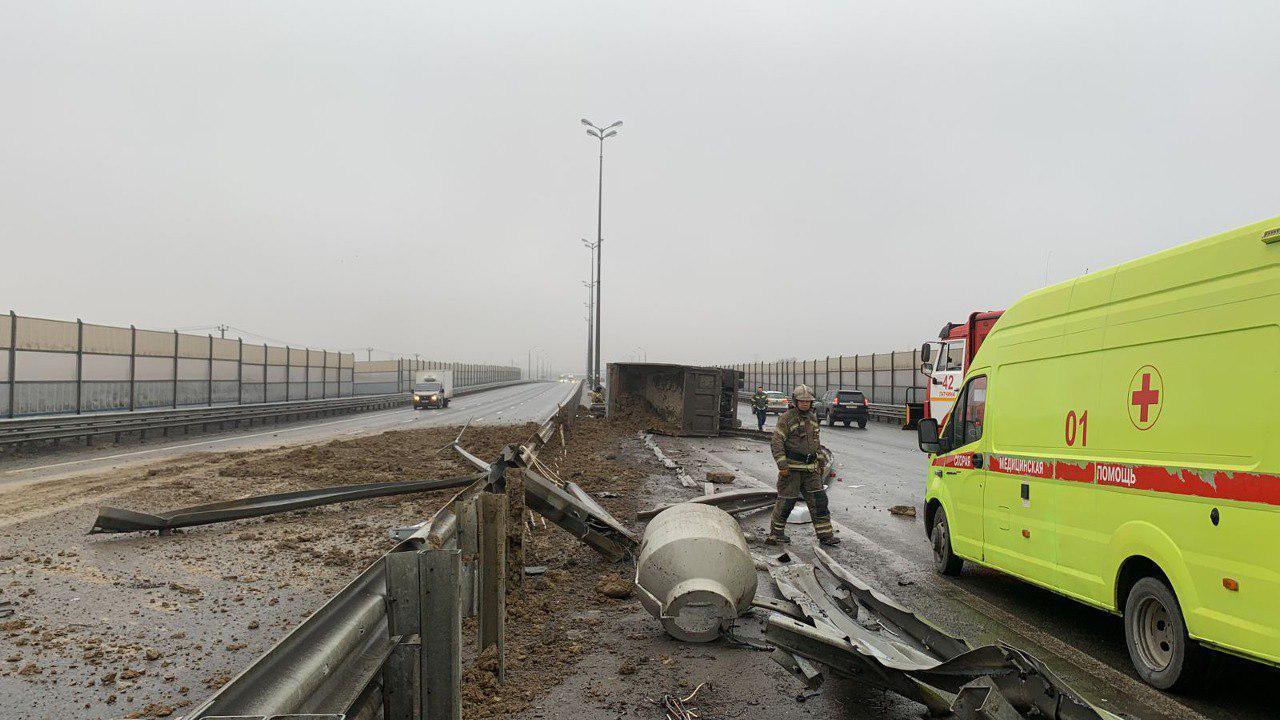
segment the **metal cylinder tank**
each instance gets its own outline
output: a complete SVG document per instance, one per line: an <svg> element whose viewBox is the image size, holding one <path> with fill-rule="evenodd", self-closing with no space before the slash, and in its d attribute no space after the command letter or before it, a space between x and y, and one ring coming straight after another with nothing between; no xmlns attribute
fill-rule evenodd
<svg viewBox="0 0 1280 720"><path fill-rule="evenodd" d="M719 637L722 622L734 619L749 609L757 588L756 569L739 525L731 515L711 505L688 503L674 506L657 515L647 526L639 550L636 574L636 585L643 606L658 619L671 636L682 641L706 642Z"/></svg>

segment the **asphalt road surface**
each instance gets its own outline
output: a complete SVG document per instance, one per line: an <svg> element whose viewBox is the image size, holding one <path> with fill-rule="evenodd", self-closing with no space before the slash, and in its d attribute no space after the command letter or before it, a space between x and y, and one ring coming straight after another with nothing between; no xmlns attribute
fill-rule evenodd
<svg viewBox="0 0 1280 720"><path fill-rule="evenodd" d="M411 406L371 412L188 436L178 436L157 440L91 447L69 443L58 450L41 450L28 455L0 459L0 484L31 482L131 466L179 456L190 452L244 450L373 434L393 430L466 423L511 424L545 420L566 397L573 385L551 382L543 382L500 388L454 398L445 409L414 410Z"/></svg>
<svg viewBox="0 0 1280 720"><path fill-rule="evenodd" d="M890 515L888 508L899 504L920 507L924 494L924 455L916 448L915 433L874 421L865 429L822 426L822 441L836 453L838 479L829 489L833 518L845 542L835 557L867 580L941 627L974 643L1007 642L1040 657L1067 682L1103 707L1139 718L1218 719L1259 720L1278 717L1270 691L1280 684L1280 670L1217 653L1204 688L1182 696L1159 692L1140 682L1131 667L1119 618L969 562L960 577L948 578L935 574L922 519ZM770 487L777 473L767 450L759 443L730 438L682 441L694 455L701 454L707 468L731 467ZM796 543L807 546L813 540L810 528L789 530ZM740 409L744 427L756 427L745 404ZM767 517L751 516L758 532L767 532ZM766 430L772 429L776 417L770 416Z"/></svg>

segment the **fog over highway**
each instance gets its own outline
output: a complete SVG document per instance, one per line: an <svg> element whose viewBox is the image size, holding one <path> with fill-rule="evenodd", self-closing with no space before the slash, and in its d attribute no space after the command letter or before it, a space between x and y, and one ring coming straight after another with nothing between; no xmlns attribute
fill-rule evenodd
<svg viewBox="0 0 1280 720"><path fill-rule="evenodd" d="M877 351L915 346L947 319L937 308L1001 308L1029 289L1273 215L1280 58L1274 40L1280 9L1275 2L1198 3L1080 2L1029 7L1022 3L593 4L567 2L456 4L361 3L29 2L0 1L0 81L7 109L0 116L0 229L6 273L0 305L35 315L166 329L227 324L298 346L445 353L478 362L523 364L524 349L541 344L557 368L580 370L585 344L582 308L588 258L578 239L595 237L596 147L577 119L626 123L605 149L604 359L638 355L704 363ZM816 299L797 314L778 299L811 292Z"/></svg>

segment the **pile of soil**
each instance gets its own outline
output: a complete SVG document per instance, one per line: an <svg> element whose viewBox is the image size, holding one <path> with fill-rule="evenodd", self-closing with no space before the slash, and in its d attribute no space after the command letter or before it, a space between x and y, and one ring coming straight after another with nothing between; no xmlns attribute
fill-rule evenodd
<svg viewBox="0 0 1280 720"><path fill-rule="evenodd" d="M609 623L608 616L640 612L639 604L630 593L633 568L629 560L613 564L553 524L537 525L537 531L525 534L526 565L547 567L545 574L526 578L522 589L509 589L507 601L506 683L498 684L496 658L489 654L481 655L464 670L463 716L470 719L507 717L530 708L552 687L564 681L581 658L610 644L609 635L592 629ZM582 411L574 419L565 446L557 438L544 449L540 460L562 478L577 483L625 524L634 520L642 479L662 470L637 437L645 421L595 418Z"/></svg>

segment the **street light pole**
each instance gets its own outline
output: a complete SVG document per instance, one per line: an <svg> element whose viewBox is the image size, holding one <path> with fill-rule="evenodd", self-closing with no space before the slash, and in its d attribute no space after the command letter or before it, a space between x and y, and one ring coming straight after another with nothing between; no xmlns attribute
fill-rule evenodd
<svg viewBox="0 0 1280 720"><path fill-rule="evenodd" d="M591 253L589 265L590 282L583 283L588 289L588 300L587 307L588 311L587 326L587 355L586 376L590 384L595 376L593 355L594 341L594 334L593 330L595 301L594 290L596 284L595 269L597 244L589 242L585 239L581 239L582 244L587 247Z"/></svg>
<svg viewBox="0 0 1280 720"><path fill-rule="evenodd" d="M616 128L622 126L622 121L617 121L605 127L598 127L585 118L580 121L588 127L587 133L599 140L598 189L595 291L595 330L594 335L595 347L594 370L595 376L594 385L600 384L601 361L601 349L602 263L602 205L603 177L603 141L618 134Z"/></svg>
<svg viewBox="0 0 1280 720"><path fill-rule="evenodd" d="M527 358L526 379L533 380L532 369L532 355L534 351L540 349L540 347L535 345L527 350Z"/></svg>

